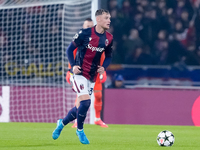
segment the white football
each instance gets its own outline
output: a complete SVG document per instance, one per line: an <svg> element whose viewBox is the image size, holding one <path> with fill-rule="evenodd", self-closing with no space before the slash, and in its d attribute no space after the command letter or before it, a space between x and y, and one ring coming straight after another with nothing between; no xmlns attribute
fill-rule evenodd
<svg viewBox="0 0 200 150"><path fill-rule="evenodd" d="M172 146L174 144L175 138L172 132L165 130L163 131L162 131L158 134L157 138L157 142L159 146L167 146L165 147L169 146Z"/></svg>

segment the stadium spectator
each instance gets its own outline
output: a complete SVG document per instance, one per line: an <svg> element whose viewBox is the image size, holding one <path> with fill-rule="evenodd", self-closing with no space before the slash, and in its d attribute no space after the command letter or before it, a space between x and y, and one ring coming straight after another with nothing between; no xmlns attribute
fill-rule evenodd
<svg viewBox="0 0 200 150"><path fill-rule="evenodd" d="M189 22L190 22L189 18L189 14L187 10L183 10L181 14L181 18L180 19L182 20L183 26L184 28L188 28L189 26Z"/></svg>
<svg viewBox="0 0 200 150"><path fill-rule="evenodd" d="M116 0L110 0L108 6L108 10L109 8L110 12L113 10L118 10L118 1Z"/></svg>
<svg viewBox="0 0 200 150"><path fill-rule="evenodd" d="M117 88L122 89L120 88L125 88L124 83L124 79L122 75L118 74L116 74L113 79L113 81L111 85L107 87L110 88Z"/></svg>
<svg viewBox="0 0 200 150"><path fill-rule="evenodd" d="M186 55L187 50L186 49L181 42L180 42L178 37L177 34L173 34L172 40L169 41L168 55L167 60L167 64L174 65L175 63L182 62Z"/></svg>
<svg viewBox="0 0 200 150"><path fill-rule="evenodd" d="M142 31L140 32L140 36L143 41L151 47L152 47L152 43L154 42L161 27L160 25L160 21L157 19L156 14L156 10L153 8L149 7L144 13L144 17L142 21L143 27L144 27Z"/></svg>
<svg viewBox="0 0 200 150"><path fill-rule="evenodd" d="M125 56L124 57L125 61L126 59L126 58L132 54L132 52L137 48L135 47L139 47L143 46L143 42L139 36L138 30L136 29L132 29L131 28L130 33L127 39L125 39L123 43L124 43L123 47Z"/></svg>
<svg viewBox="0 0 200 150"><path fill-rule="evenodd" d="M154 57L156 64L162 65L166 65L167 58L168 54L168 50L169 46L168 41L167 34L165 30L160 30L158 34L158 38L154 43L153 51L154 53Z"/></svg>
<svg viewBox="0 0 200 150"><path fill-rule="evenodd" d="M175 28L174 33L177 38L178 42L179 40L184 46L186 43L187 32L188 30L187 29L183 27L183 24L181 20L177 20L175 23Z"/></svg>
<svg viewBox="0 0 200 150"><path fill-rule="evenodd" d="M160 2L159 0L156 8L155 6L155 8L157 12L157 18L160 22L160 28L163 30L167 30L169 33L171 30L171 28L169 20L169 16L171 16L173 11L172 9L168 9L166 3L166 1L164 0L160 0Z"/></svg>
<svg viewBox="0 0 200 150"><path fill-rule="evenodd" d="M140 32L143 28L142 20L143 18L143 14L140 12L136 12L135 15L134 14L132 18L134 18L130 20L130 23L131 27L136 29Z"/></svg>
<svg viewBox="0 0 200 150"><path fill-rule="evenodd" d="M132 8L131 4L129 0L124 0L123 3L122 7L120 12L122 13L124 18L129 18L133 13L133 6Z"/></svg>
<svg viewBox="0 0 200 150"><path fill-rule="evenodd" d="M193 12L194 14L191 1L187 0L177 0L177 4L175 9L174 12L175 12L178 19L182 17L181 16L182 12L187 11L189 14L190 19L191 19Z"/></svg>

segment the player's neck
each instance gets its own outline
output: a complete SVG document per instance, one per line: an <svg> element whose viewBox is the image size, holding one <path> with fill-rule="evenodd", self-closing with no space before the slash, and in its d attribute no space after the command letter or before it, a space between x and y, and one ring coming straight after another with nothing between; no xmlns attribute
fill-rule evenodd
<svg viewBox="0 0 200 150"><path fill-rule="evenodd" d="M96 25L95 28L96 32L100 34L103 34L105 31L106 30L101 27L102 26Z"/></svg>

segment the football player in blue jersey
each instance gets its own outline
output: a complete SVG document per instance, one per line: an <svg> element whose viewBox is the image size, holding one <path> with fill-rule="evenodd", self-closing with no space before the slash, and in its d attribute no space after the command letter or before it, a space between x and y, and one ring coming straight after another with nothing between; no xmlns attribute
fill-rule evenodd
<svg viewBox="0 0 200 150"><path fill-rule="evenodd" d="M111 17L109 11L102 9L98 9L95 14L97 24L93 28L82 29L74 36L74 40L71 42L66 51L68 59L71 65L74 80L73 81L73 86L78 96L76 106L71 109L68 113L66 117L57 121L57 126L52 135L53 139L57 139L59 137L62 130L64 126L75 119L77 119L77 128L76 133L79 139L82 144L88 144L90 143L85 134L83 128L84 121L91 102L90 95L92 94L94 86L98 73L103 74L105 70L109 65L111 61L112 46L113 42L113 35L106 31L110 26L110 19ZM105 59L102 66L100 64L101 55L105 52ZM78 47L75 59L74 60L73 51Z"/></svg>

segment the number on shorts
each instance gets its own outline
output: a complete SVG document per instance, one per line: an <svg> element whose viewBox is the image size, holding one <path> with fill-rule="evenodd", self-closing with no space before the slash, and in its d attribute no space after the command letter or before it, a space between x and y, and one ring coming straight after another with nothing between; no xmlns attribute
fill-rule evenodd
<svg viewBox="0 0 200 150"><path fill-rule="evenodd" d="M89 95L92 95L93 89L94 88L90 88L89 93Z"/></svg>

